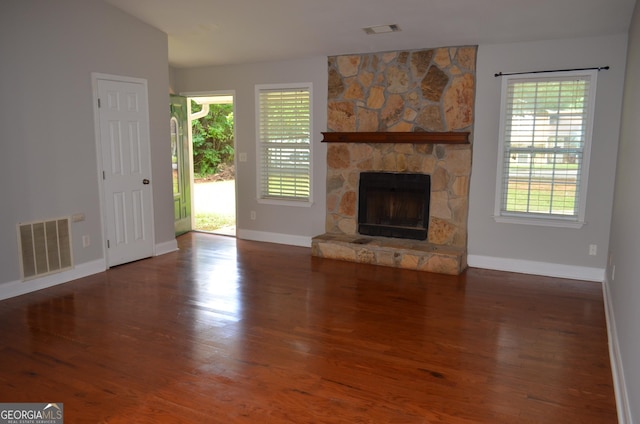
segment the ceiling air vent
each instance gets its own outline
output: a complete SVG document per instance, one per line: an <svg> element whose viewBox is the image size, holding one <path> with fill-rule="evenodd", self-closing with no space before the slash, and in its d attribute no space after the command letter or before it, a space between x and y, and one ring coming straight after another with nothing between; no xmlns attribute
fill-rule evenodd
<svg viewBox="0 0 640 424"><path fill-rule="evenodd" d="M363 28L363 31L369 35L389 33L393 32L397 32L401 30L400 29L398 25L394 24L390 25L384 25L374 26Z"/></svg>

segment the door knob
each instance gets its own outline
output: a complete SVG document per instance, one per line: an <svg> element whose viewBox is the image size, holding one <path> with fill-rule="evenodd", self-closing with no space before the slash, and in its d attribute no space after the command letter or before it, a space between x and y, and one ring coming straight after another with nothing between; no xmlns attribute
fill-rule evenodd
<svg viewBox="0 0 640 424"><path fill-rule="evenodd" d="M148 185L150 182L150 180L145 178L146 179L142 179L144 180L142 181L144 185Z"/></svg>

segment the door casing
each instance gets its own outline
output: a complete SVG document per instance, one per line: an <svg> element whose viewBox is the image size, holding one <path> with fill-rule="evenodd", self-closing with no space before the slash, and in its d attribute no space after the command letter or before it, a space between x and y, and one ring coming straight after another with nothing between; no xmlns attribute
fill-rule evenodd
<svg viewBox="0 0 640 424"><path fill-rule="evenodd" d="M237 116L236 109L236 95L235 90L224 90L220 91L186 92L181 92L179 96L183 96L187 99L188 123L188 143L190 150L189 157L190 161L189 166L190 170L191 194L191 204L192 228L197 230L195 220L195 208L194 201L195 193L193 177L194 168L193 159L193 147L192 124L191 119L192 115L191 108L191 100L199 98L216 98L220 100L210 102L213 103L229 103L233 105L234 116ZM235 221L237 224L238 216L238 192L237 173L236 176L236 181L234 189L236 202L235 207L236 212ZM238 148L237 143L235 119L233 128L234 136L234 150ZM234 154L234 161L235 169L238 169L238 154ZM246 161L246 153L239 155L245 157L241 162Z"/></svg>

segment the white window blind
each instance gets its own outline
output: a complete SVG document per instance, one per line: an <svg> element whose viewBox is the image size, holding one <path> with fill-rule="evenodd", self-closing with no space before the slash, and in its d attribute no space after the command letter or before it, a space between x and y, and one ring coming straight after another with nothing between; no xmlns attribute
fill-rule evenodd
<svg viewBox="0 0 640 424"><path fill-rule="evenodd" d="M560 73L549 77L518 76L504 77L501 129L501 147L497 215L533 218L556 219L571 221L583 221L588 165L588 154L590 147L596 72Z"/></svg>
<svg viewBox="0 0 640 424"><path fill-rule="evenodd" d="M260 195L261 199L290 200L309 202L311 197L310 186L311 148L310 138L311 132L311 91L310 86L299 88L258 88L258 128L260 163Z"/></svg>

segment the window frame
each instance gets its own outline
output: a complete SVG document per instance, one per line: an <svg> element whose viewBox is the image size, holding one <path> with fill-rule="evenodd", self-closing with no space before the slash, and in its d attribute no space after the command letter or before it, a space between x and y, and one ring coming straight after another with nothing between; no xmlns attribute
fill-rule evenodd
<svg viewBox="0 0 640 424"><path fill-rule="evenodd" d="M257 174L256 179L257 183L256 190L257 199L258 203L289 206L308 207L312 206L313 202L313 106L313 90L312 83L287 83L283 84L255 84L256 139L257 163ZM265 197L263 190L263 177L265 174L263 167L264 142L261 138L261 103L260 96L263 91L290 91L292 90L304 90L308 92L309 96L309 160L308 164L309 194L308 198L302 198L298 199L294 198Z"/></svg>
<svg viewBox="0 0 640 424"><path fill-rule="evenodd" d="M585 224L585 220L589 173L590 157L592 143L596 93L597 85L597 70L581 70L577 71L569 71L555 72L551 75L543 76L533 73L502 76L499 130L498 157L496 180L494 218L496 222L544 226L551 227L580 228ZM548 213L521 212L507 211L503 206L505 189L503 185L507 180L504 175L505 170L506 136L508 91L509 83L513 81L555 81L559 79L570 80L577 77L587 77L589 81L588 97L585 101L584 143L582 150L582 161L580 165L577 192L577 213L573 215L567 215Z"/></svg>

